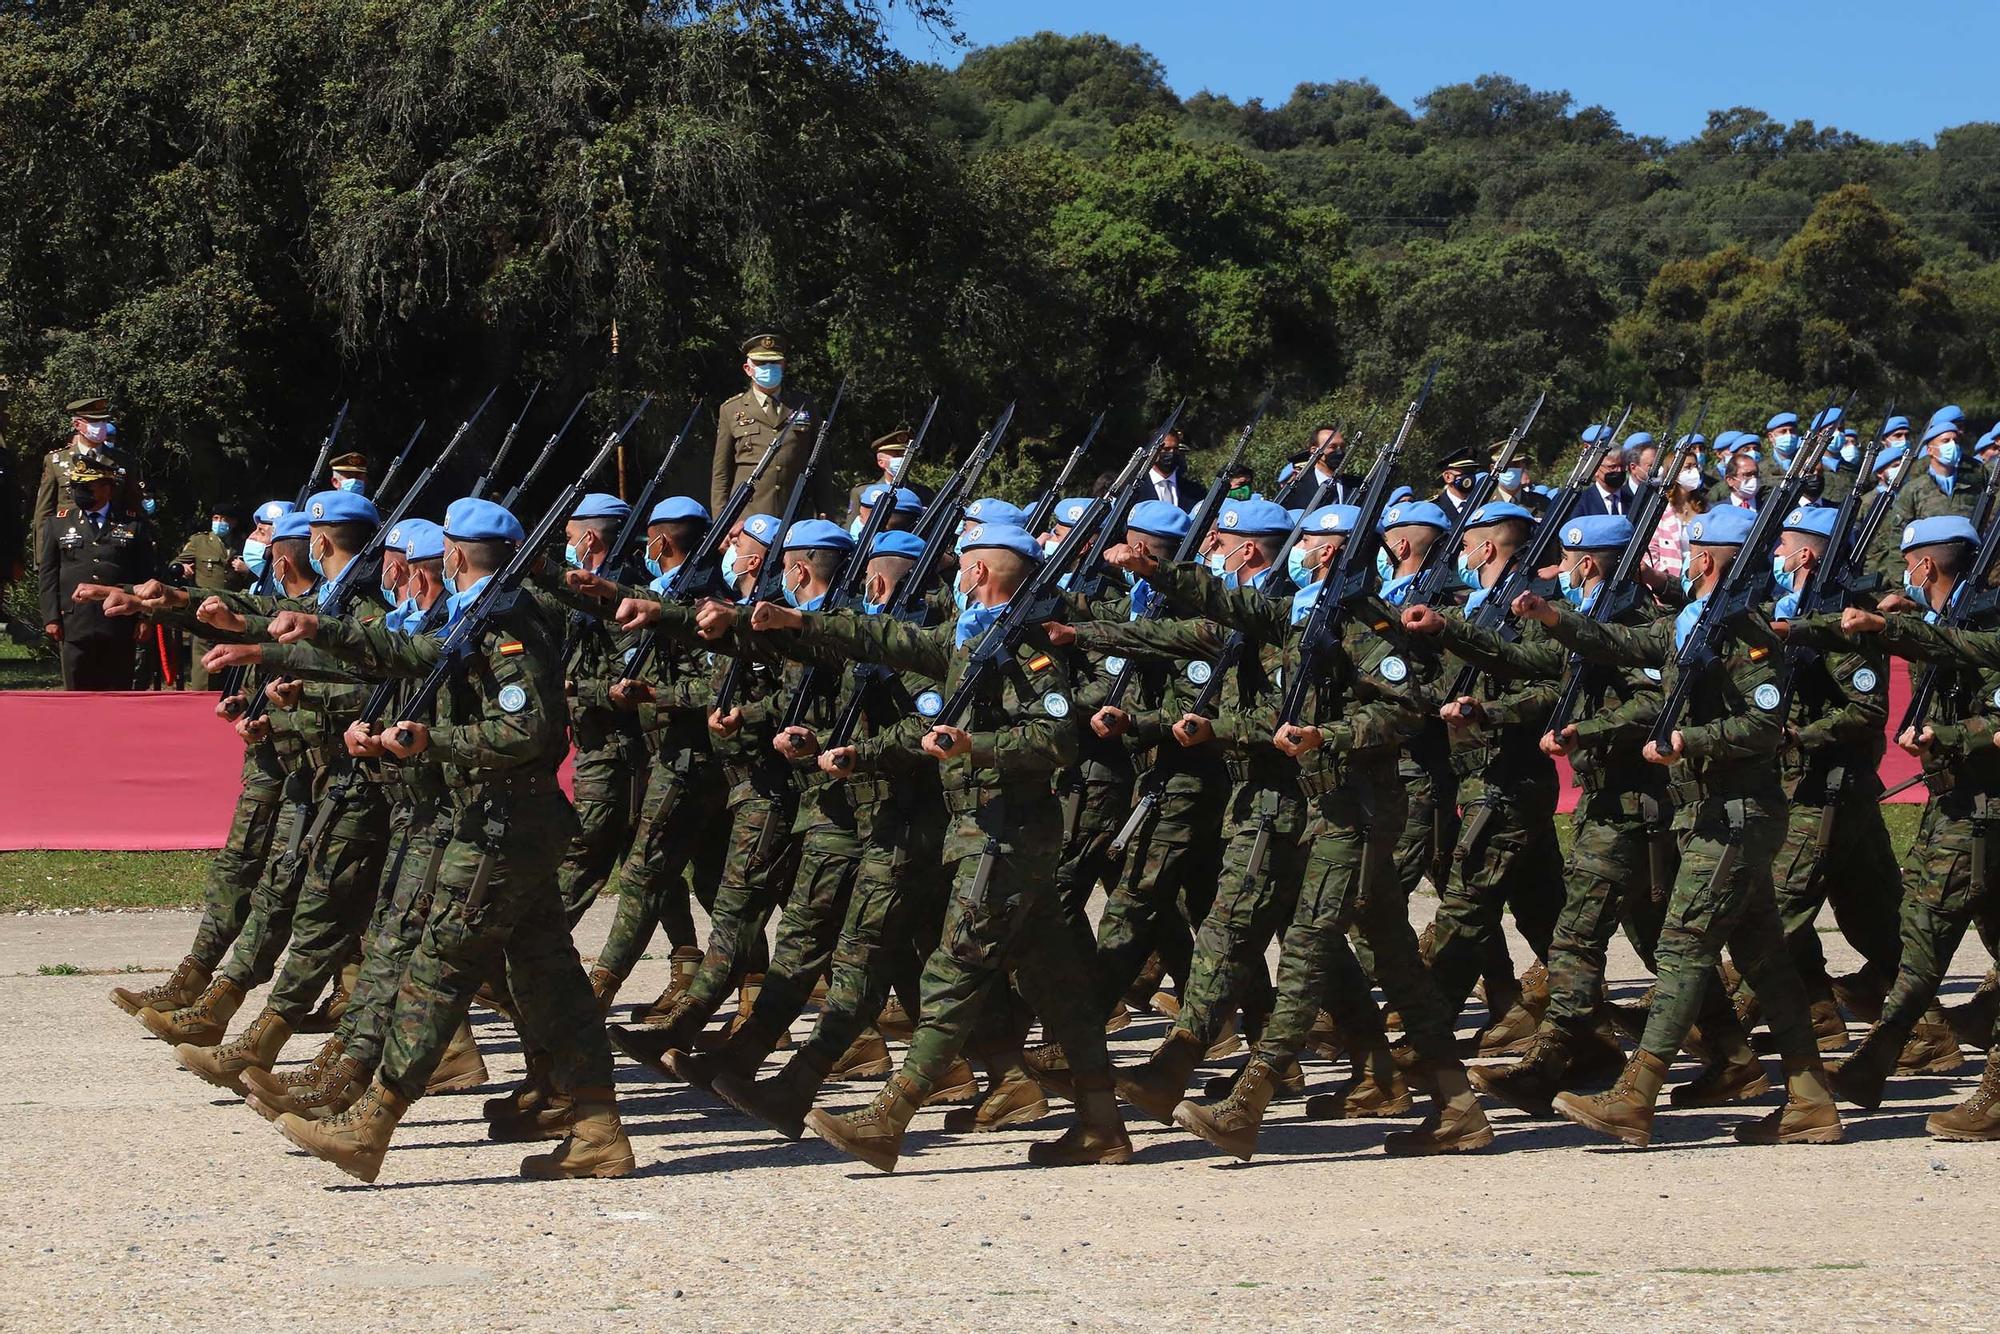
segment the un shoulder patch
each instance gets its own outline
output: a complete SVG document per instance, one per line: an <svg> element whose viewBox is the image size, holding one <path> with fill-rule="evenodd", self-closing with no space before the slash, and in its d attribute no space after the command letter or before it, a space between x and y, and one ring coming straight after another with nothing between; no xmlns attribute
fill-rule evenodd
<svg viewBox="0 0 2000 1334"><path fill-rule="evenodd" d="M497 697L497 702L500 708L508 714L520 713L527 705L527 693L519 684L509 684L501 689Z"/></svg>
<svg viewBox="0 0 2000 1334"><path fill-rule="evenodd" d="M1185 677L1192 684L1199 686L1206 685L1213 676L1213 665L1204 660L1193 660L1188 663L1185 669Z"/></svg>
<svg viewBox="0 0 2000 1334"><path fill-rule="evenodd" d="M1663 672L1662 668L1649 666L1642 669L1643 675L1648 679L1654 682L1661 682L1663 679Z"/></svg>
<svg viewBox="0 0 2000 1334"><path fill-rule="evenodd" d="M1127 665L1127 659L1119 655L1108 655L1104 660L1103 665L1106 671L1115 675L1123 672Z"/></svg>
<svg viewBox="0 0 2000 1334"><path fill-rule="evenodd" d="M1780 691L1774 683L1766 682L1756 688L1753 694L1753 702L1760 708L1768 712L1776 709L1780 702Z"/></svg>
<svg viewBox="0 0 2000 1334"><path fill-rule="evenodd" d="M1400 657L1392 655L1386 658L1378 665L1377 670L1383 678L1393 683L1400 683L1407 678L1409 670L1407 665Z"/></svg>
<svg viewBox="0 0 2000 1334"><path fill-rule="evenodd" d="M1992 702L1995 708L2000 708L2000 689L1996 689L1992 697Z"/></svg>
<svg viewBox="0 0 2000 1334"><path fill-rule="evenodd" d="M933 718L941 713L943 706L943 698L937 690L926 690L918 695L914 702L917 711L922 717Z"/></svg>
<svg viewBox="0 0 2000 1334"><path fill-rule="evenodd" d="M1050 691L1042 697L1042 705L1048 716L1060 719L1069 716L1071 706L1067 698L1059 692Z"/></svg>
<svg viewBox="0 0 2000 1334"><path fill-rule="evenodd" d="M1877 687L1878 677L1872 668L1863 667L1854 672L1849 681L1855 690L1862 692L1871 692Z"/></svg>

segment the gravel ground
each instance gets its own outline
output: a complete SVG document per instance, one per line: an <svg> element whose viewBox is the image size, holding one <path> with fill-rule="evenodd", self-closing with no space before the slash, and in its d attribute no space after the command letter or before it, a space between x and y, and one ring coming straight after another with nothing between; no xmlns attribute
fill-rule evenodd
<svg viewBox="0 0 2000 1334"><path fill-rule="evenodd" d="M1254 1163L1235 1166L1172 1128L1135 1124L1136 1161L1123 1169L1032 1170L1024 1151L1047 1127L947 1140L936 1134L941 1111L922 1112L900 1172L880 1177L810 1139L791 1145L704 1097L620 1063L622 1107L642 1167L625 1181L542 1184L515 1177L521 1149L485 1142L476 1094L426 1100L402 1127L377 1187L364 1187L295 1151L251 1111L186 1074L105 996L118 977L39 974L42 967L167 969L185 950L192 913L14 916L0 933L0 1327L353 1328L877 1328L1440 1327L1631 1329L1992 1328L2000 1284L2000 1145L1936 1144L1921 1133L1924 1114L1965 1097L1980 1069L1901 1082L1881 1114L1852 1120L1844 1147L1740 1148L1727 1135L1739 1112L1664 1112L1653 1151L1611 1149L1573 1126L1497 1113L1500 1142L1485 1156L1435 1161L1386 1161L1380 1124L1307 1124L1297 1102L1275 1108ZM495 1086L519 1076L520 1050L509 1025L480 1011L476 1023ZM1117 1036L1117 1055L1137 1060L1161 1032L1150 1016ZM650 996L665 979L659 959L642 965L627 998ZM1987 960L1970 946L1949 989L1968 991ZM842 1110L865 1102L873 1087L845 1083L830 1098ZM589 953L609 924L601 905L578 935ZM1634 984L1643 974L1619 941L1612 973ZM1838 972L1852 962L1838 936L1826 936ZM1330 1087L1330 1068L1308 1064L1315 1088ZM289 1057L308 1058L317 1040L295 1039Z"/></svg>

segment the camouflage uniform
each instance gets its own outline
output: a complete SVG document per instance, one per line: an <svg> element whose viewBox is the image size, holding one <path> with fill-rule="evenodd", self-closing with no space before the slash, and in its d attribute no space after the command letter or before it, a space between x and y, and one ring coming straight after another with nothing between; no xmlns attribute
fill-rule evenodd
<svg viewBox="0 0 2000 1334"><path fill-rule="evenodd" d="M1869 640L1840 635L1837 616L1791 622L1787 645L1816 651L1796 676L1793 718L1800 745L1785 751L1782 768L1791 805L1787 831L1775 865L1778 906L1795 967L1813 999L1831 1001L1830 985L1815 923L1822 906L1830 904L1839 929L1864 960L1863 974L1884 990L1897 973L1902 880L1879 804L1883 786L1877 770L1886 749L1888 656Z"/></svg>
<svg viewBox="0 0 2000 1334"><path fill-rule="evenodd" d="M249 575L236 571L234 564L240 554L240 539L220 537L207 529L189 535L171 564L175 566L192 566L194 571L189 587L191 597L198 603L203 592L246 588L252 583ZM194 635L189 640L190 662L185 687L196 692L214 687L201 661L212 642L203 635Z"/></svg>
<svg viewBox="0 0 2000 1334"><path fill-rule="evenodd" d="M943 858L952 871L952 885L939 946L924 965L921 1016L899 1077L920 1096L927 1096L981 1026L996 1022L982 1012L1006 1001L1006 989L995 985L1009 968L1050 1036L1061 1045L1081 1085L1110 1078L1101 1017L1092 1005L1089 973L1055 899L1055 871L1061 836L1060 812L1049 784L1054 773L1076 761L1078 720L1072 715L1069 676L1040 634L1031 629L1014 652L1013 669L992 678L962 723L973 739L973 752L942 767L945 798L954 819L945 836ZM953 624L926 630L883 618L838 613L806 615L803 643L941 681L940 699L956 690L979 640L958 647ZM918 700L918 714L927 714L928 695Z"/></svg>
<svg viewBox="0 0 2000 1334"><path fill-rule="evenodd" d="M1657 988L1640 1049L1661 1062L1672 1062L1699 1017L1706 1027L1720 993L1713 977L1723 944L1756 990L1785 1061L1816 1069L1818 1056L1804 991L1784 945L1770 869L1783 837L1787 807L1775 764L1783 736L1773 654L1777 642L1761 617L1751 624L1728 632L1721 649L1724 662L1695 683L1681 727L1685 756L1673 774L1682 853L1656 951ZM1674 621L1636 627L1599 624L1558 605L1554 636L1596 663L1662 670L1662 692L1672 694L1679 670Z"/></svg>
<svg viewBox="0 0 2000 1334"><path fill-rule="evenodd" d="M1993 744L2000 717L2000 637L1991 630L1960 630L1928 624L1915 615L1889 616L1880 642L1895 656L1942 665L1943 673L1929 725L1936 738L1923 771L1929 795L1907 869L1911 881L1903 908L1899 968L1884 1004L1881 1020L1854 1059L1861 1062L1872 1048L1886 1054L1889 1065L1934 998L1968 927L1977 923L1988 940L2000 926L2000 895L1994 891L2000 840L1994 837L1992 810L2000 795L2000 749ZM1988 1048L2000 1044L1989 1035Z"/></svg>
<svg viewBox="0 0 2000 1334"><path fill-rule="evenodd" d="M1494 940L1502 938L1502 905L1511 909L1517 926L1538 959L1546 960L1556 917L1560 913L1561 857L1553 823L1558 784L1553 763L1538 747L1556 692L1552 679L1560 672L1561 654L1550 644L1535 653L1540 628L1531 624L1522 629L1523 652L1487 657L1472 692L1484 715L1483 723L1450 729L1451 766L1458 778L1462 819L1446 884L1440 887L1430 965L1447 1004L1457 1014L1492 955ZM1442 639L1453 655L1495 639L1455 613L1446 612ZM1447 679L1458 672L1458 663L1446 660Z"/></svg>
<svg viewBox="0 0 2000 1334"><path fill-rule="evenodd" d="M505 967L525 1044L549 1053L557 1089L610 1087L612 1055L576 950L566 929L556 876L576 822L555 776L567 748L566 710L557 651L544 616L525 599L493 617L440 698L427 755L441 768L450 790L450 836L440 859L430 914L401 980L378 1080L408 1100L420 1097L434 1067L465 1015L476 987ZM323 619L316 646L356 664L366 675L421 677L437 663L440 639L429 635L406 637L375 622ZM266 650L282 665L287 649Z"/></svg>
<svg viewBox="0 0 2000 1334"><path fill-rule="evenodd" d="M1882 524L1877 537L1871 568L1882 574L1891 589L1900 587L1904 571L1900 550L1900 536L1909 524L1919 519L1952 515L1972 518L1988 476L1984 466L1966 456L1945 485L1931 469L1929 454L1912 434L1908 466L1915 470L1901 486L1886 521Z"/></svg>
<svg viewBox="0 0 2000 1334"><path fill-rule="evenodd" d="M1132 812L1136 774L1132 748L1124 737L1099 737L1086 723L1102 705L1114 672L1104 671L1104 655L1080 652L1069 655L1076 716L1087 721L1078 731L1079 761L1057 774L1055 788L1063 809L1063 842L1057 874L1058 900L1082 951L1095 952L1095 933L1086 912L1089 898L1101 883L1107 890L1121 879L1126 862L1125 853L1112 854L1110 844ZM1080 625L1102 616L1122 623L1128 603L1124 597L1103 598L1087 604L1081 597L1070 598L1070 619Z"/></svg>

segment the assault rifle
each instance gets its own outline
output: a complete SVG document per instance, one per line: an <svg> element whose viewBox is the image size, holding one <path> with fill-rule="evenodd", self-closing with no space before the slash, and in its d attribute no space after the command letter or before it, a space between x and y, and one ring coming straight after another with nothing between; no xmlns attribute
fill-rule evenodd
<svg viewBox="0 0 2000 1334"><path fill-rule="evenodd" d="M1943 627L1958 629L1989 620L2000 607L2000 592L1988 586L1996 564L2000 564L2000 519L1995 519L1979 529L1981 537L1969 569L1955 588L1936 622ZM1906 731L1922 732L1927 714L1935 702L1947 664L1936 662L1927 665L1915 682L1905 714L1895 733L1899 737ZM1990 469L1976 513L1991 514L2000 500L2000 466Z"/></svg>
<svg viewBox="0 0 2000 1334"><path fill-rule="evenodd" d="M495 477L510 451L519 430L542 387L542 382L538 380L492 456L487 466L467 494L484 499L494 483Z"/></svg>
<svg viewBox="0 0 2000 1334"><path fill-rule="evenodd" d="M1099 598L1109 572L1102 559L1103 554L1114 541L1126 516L1134 505L1137 490L1146 475L1146 468L1131 473L1129 467L1109 494L1112 503L1101 510L1094 503L1079 519L1079 527L1088 519L1100 526L1088 550L1077 564L1067 587L1070 594L1087 602ZM1148 467L1161 442L1177 422L1185 403L1184 398L1153 433L1144 449ZM1059 551L1069 544L1067 536Z"/></svg>
<svg viewBox="0 0 2000 1334"><path fill-rule="evenodd" d="M1487 472L1476 478L1473 490L1459 508L1448 532L1428 549L1424 563L1402 603L1404 607L1431 606L1445 591L1447 577L1455 573L1455 558L1461 546L1463 534L1471 515L1487 502L1496 488L1499 473L1511 465L1546 400L1547 393L1544 389L1505 443L1501 454Z"/></svg>
<svg viewBox="0 0 2000 1334"><path fill-rule="evenodd" d="M394 458L390 465L374 488L374 500L378 506L386 501L391 486L405 461L409 458L427 426L427 420L421 421Z"/></svg>
<svg viewBox="0 0 2000 1334"><path fill-rule="evenodd" d="M1045 530L1067 483L1086 455L1103 423L1107 413L1101 411L1094 420L1082 440L1071 452L1057 476L1039 498L1025 526L1031 534L1039 534Z"/></svg>

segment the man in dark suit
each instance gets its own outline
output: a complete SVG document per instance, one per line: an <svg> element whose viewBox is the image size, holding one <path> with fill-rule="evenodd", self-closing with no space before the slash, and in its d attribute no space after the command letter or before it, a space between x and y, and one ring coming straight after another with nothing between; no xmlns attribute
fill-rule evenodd
<svg viewBox="0 0 2000 1334"><path fill-rule="evenodd" d="M1633 503L1634 489L1628 479L1624 451L1615 449L1608 452L1600 462L1589 485L1583 488L1573 512L1575 516L1623 515L1628 513ZM1587 447L1594 445L1609 428L1600 424L1593 424L1582 433L1581 439Z"/></svg>
<svg viewBox="0 0 2000 1334"><path fill-rule="evenodd" d="M1140 487L1139 500L1156 500L1174 505L1185 513L1192 513L1199 506L1207 490L1184 477L1185 455L1181 432L1176 429L1166 433L1156 453L1147 477Z"/></svg>
<svg viewBox="0 0 2000 1334"><path fill-rule="evenodd" d="M1280 474L1273 501L1288 509L1310 508L1320 484L1330 480L1333 484L1321 504L1349 504L1358 495L1362 479L1343 473L1341 469L1345 459L1346 443L1338 427L1323 425L1314 429L1310 446L1291 460L1287 470Z"/></svg>
<svg viewBox="0 0 2000 1334"><path fill-rule="evenodd" d="M1441 464L1441 488L1432 499L1455 524L1470 496L1477 476L1483 465L1480 454L1470 450L1459 450L1450 454Z"/></svg>

